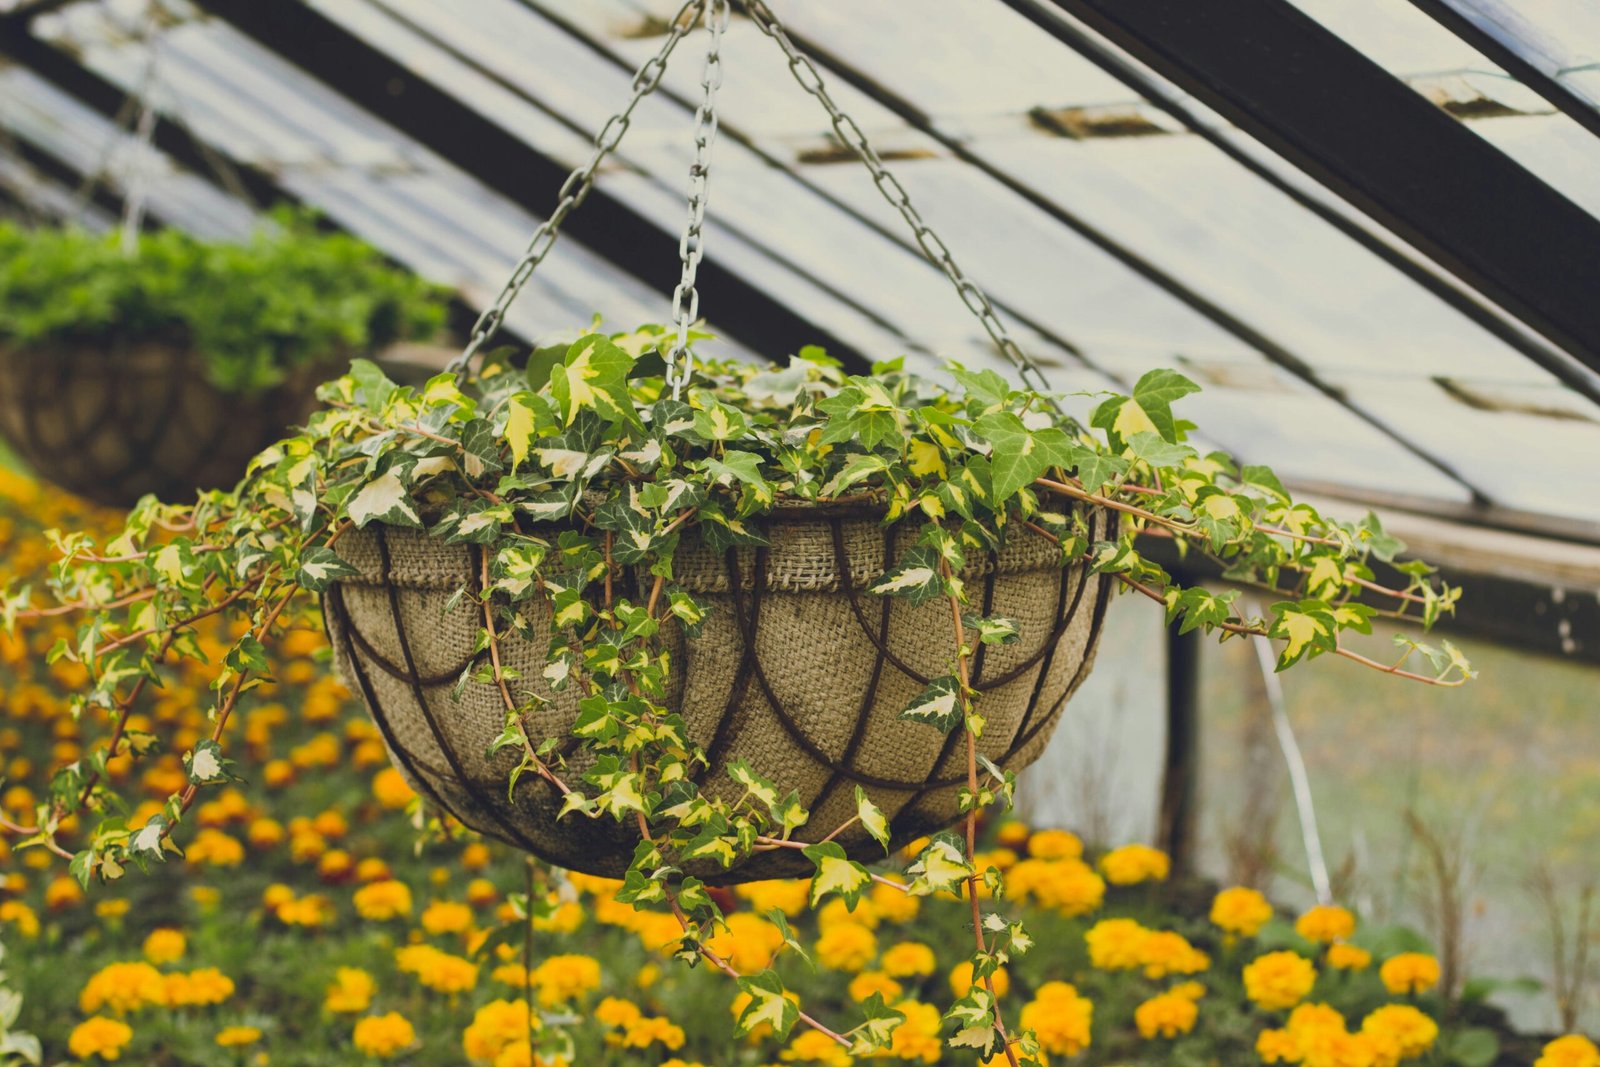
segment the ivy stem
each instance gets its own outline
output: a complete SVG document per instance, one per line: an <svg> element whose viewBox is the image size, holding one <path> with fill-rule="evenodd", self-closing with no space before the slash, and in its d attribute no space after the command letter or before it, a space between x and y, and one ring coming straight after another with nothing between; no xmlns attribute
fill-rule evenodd
<svg viewBox="0 0 1600 1067"><path fill-rule="evenodd" d="M988 949L983 931L976 861L976 845L979 784L977 770L977 738L971 724L972 707L969 663L970 651L966 644L959 597L953 594L948 597L957 649L957 664L960 687L960 701L963 713L962 724L966 739L967 779L970 805L965 815L965 832L968 861L972 869L966 880L976 948L979 955L987 955ZM1005 1026L999 998L996 993L992 975L985 975L981 980L990 997L993 1027L1003 1046L1010 1067L1020 1067ZM941 573L948 585L953 576L948 560L940 560Z"/></svg>
<svg viewBox="0 0 1600 1067"><path fill-rule="evenodd" d="M504 705L508 713L517 717L526 758L530 761L536 773L554 787L564 796L571 792L570 788L537 754L527 734L526 726L521 725L521 717L503 674L499 652L499 638L494 623L492 598L490 594L488 553L482 553L480 580L483 591L482 606L494 679L501 694Z"/></svg>

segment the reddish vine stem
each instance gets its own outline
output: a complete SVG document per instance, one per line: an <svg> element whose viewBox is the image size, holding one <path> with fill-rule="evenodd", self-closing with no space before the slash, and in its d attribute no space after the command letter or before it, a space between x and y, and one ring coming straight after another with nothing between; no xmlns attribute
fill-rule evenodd
<svg viewBox="0 0 1600 1067"><path fill-rule="evenodd" d="M976 949L980 956L989 952L983 930L980 902L978 896L978 878L976 862L977 800L979 785L977 770L977 740L970 723L971 710L969 657L959 597L950 595L949 600L957 649L957 664L960 687L960 705L963 711L962 724L966 739L967 781L971 804L965 816L965 834L968 860L972 867L967 883ZM1010 1067L1020 1066L1008 1035L992 975L985 975L981 980L990 997L993 1027L1002 1044ZM944 579L948 582L952 579L950 564L941 559L940 566Z"/></svg>

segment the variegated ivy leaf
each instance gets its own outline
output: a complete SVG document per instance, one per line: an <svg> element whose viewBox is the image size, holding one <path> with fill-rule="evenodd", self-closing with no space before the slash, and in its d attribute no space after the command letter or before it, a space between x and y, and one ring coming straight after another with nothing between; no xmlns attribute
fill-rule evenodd
<svg viewBox="0 0 1600 1067"><path fill-rule="evenodd" d="M1337 623L1328 605L1323 601L1308 599L1297 602L1280 602L1272 605L1273 618L1269 630L1269 636L1282 639L1286 642L1278 661L1277 671L1284 670L1305 656L1334 651L1337 646Z"/></svg>
<svg viewBox="0 0 1600 1067"><path fill-rule="evenodd" d="M999 1035L994 1023L992 994L975 982L967 995L954 1003L944 1015L944 1022L956 1030L946 1041L952 1047L977 1049L982 1059L987 1060L993 1054Z"/></svg>
<svg viewBox="0 0 1600 1067"><path fill-rule="evenodd" d="M768 809L778 805L780 794L776 785L755 772L746 761L740 759L728 764L727 773L732 780L743 787L748 795Z"/></svg>
<svg viewBox="0 0 1600 1067"><path fill-rule="evenodd" d="M981 617L970 614L963 614L963 626L985 644L1000 645L1009 644L1017 640L1020 634L1020 626L1016 620L1002 616Z"/></svg>
<svg viewBox="0 0 1600 1067"><path fill-rule="evenodd" d="M375 521L392 526L419 528L423 525L409 497L409 493L395 469L391 468L365 484L346 505L347 514L357 528L363 528Z"/></svg>
<svg viewBox="0 0 1600 1067"><path fill-rule="evenodd" d="M885 458L876 454L863 454L852 457L847 463L823 488L822 495L826 497L836 497L841 495L852 486L876 474L888 470L889 464Z"/></svg>
<svg viewBox="0 0 1600 1067"><path fill-rule="evenodd" d="M789 995L777 973L769 969L752 976L742 976L737 981L740 990L751 998L739 1016L736 1025L739 1035L748 1034L765 1024L771 1027L779 1040L785 1040L799 1018L799 1006Z"/></svg>
<svg viewBox="0 0 1600 1067"><path fill-rule="evenodd" d="M1171 413L1172 402L1186 395L1199 391L1199 386L1174 370L1158 369L1146 373L1136 383L1131 397L1114 396L1101 403L1091 415L1091 426L1107 430L1112 436L1114 444L1120 447L1135 434L1144 431L1153 431L1169 442L1178 441L1178 427Z"/></svg>
<svg viewBox="0 0 1600 1067"><path fill-rule="evenodd" d="M1189 632L1203 626L1208 633L1217 626L1229 620L1233 614L1233 603L1237 598L1239 590L1229 590L1218 593L1199 586L1181 590L1175 588L1168 591L1166 598L1168 606L1167 620L1170 624L1181 616L1180 634Z"/></svg>
<svg viewBox="0 0 1600 1067"><path fill-rule="evenodd" d="M168 822L164 816L157 814L150 817L141 828L133 833L129 840L129 850L132 855L148 859L153 858L164 863L166 850L164 844Z"/></svg>
<svg viewBox="0 0 1600 1067"><path fill-rule="evenodd" d="M881 810L872 801L861 785L857 784L855 788L857 811L857 816L866 832L880 843L887 853L890 840L890 830L888 821Z"/></svg>
<svg viewBox="0 0 1600 1067"><path fill-rule="evenodd" d="M779 908L771 908L764 913L766 918L778 929L783 940L783 948L793 951L806 961L808 966L813 966L812 961L790 926L787 918Z"/></svg>
<svg viewBox="0 0 1600 1067"><path fill-rule="evenodd" d="M850 1055L866 1058L891 1047L894 1033L905 1020L905 1015L887 1005L881 993L873 992L861 1005L866 1020L845 1035L851 1039Z"/></svg>
<svg viewBox="0 0 1600 1067"><path fill-rule="evenodd" d="M990 462L994 499L997 504L1005 502L1053 468L1073 468L1084 450L1057 427L1031 432L1016 413L992 412L977 420L973 427L992 447Z"/></svg>
<svg viewBox="0 0 1600 1067"><path fill-rule="evenodd" d="M736 409L710 398L708 405L695 413L693 419L694 431L705 440L724 442L742 437L748 432L749 424L744 415Z"/></svg>
<svg viewBox="0 0 1600 1067"><path fill-rule="evenodd" d="M613 422L638 423L627 389L627 378L635 359L603 335L587 334L576 341L568 351L565 361L552 367L550 380L551 392L558 404L567 424L571 425L581 410L593 410Z"/></svg>
<svg viewBox="0 0 1600 1067"><path fill-rule="evenodd" d="M869 592L879 595L907 596L915 607L944 594L944 584L941 577L936 553L928 546L917 546L904 553L898 562L869 586Z"/></svg>
<svg viewBox="0 0 1600 1067"><path fill-rule="evenodd" d="M807 846L803 853L815 865L815 873L811 883L809 900L811 908L817 908L827 896L836 894L843 898L848 909L853 911L863 891L871 886L871 875L864 866L848 859L844 849L837 842L827 841Z"/></svg>
<svg viewBox="0 0 1600 1067"><path fill-rule="evenodd" d="M215 740L203 739L196 743L192 751L184 755L184 763L190 782L196 784L207 784L230 780L234 777L229 770L233 762L224 757L220 746Z"/></svg>
<svg viewBox="0 0 1600 1067"><path fill-rule="evenodd" d="M304 551L296 580L303 587L312 592L321 593L336 581L358 576L360 571L345 561L332 549L322 546L317 546Z"/></svg>
<svg viewBox="0 0 1600 1067"><path fill-rule="evenodd" d="M964 848L959 839L947 831L935 836L906 871L910 877L909 890L913 896L926 896L942 892L956 893L962 882L972 874L972 869L966 860Z"/></svg>
<svg viewBox="0 0 1600 1067"><path fill-rule="evenodd" d="M928 725L942 733L948 733L962 722L963 712L960 681L955 675L944 675L931 681L900 714L899 718Z"/></svg>
<svg viewBox="0 0 1600 1067"><path fill-rule="evenodd" d="M536 433L536 422L533 393L521 392L509 398L506 405L507 415L504 434L512 456L512 469L514 473L528 455Z"/></svg>

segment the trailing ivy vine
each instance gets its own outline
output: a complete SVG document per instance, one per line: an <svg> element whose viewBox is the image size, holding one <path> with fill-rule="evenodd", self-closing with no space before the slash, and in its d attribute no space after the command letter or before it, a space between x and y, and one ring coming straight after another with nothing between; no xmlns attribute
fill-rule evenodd
<svg viewBox="0 0 1600 1067"><path fill-rule="evenodd" d="M84 533L60 532L49 606L35 607L33 589L10 589L0 603L8 624L38 614L82 613L77 639L50 652L89 668L77 713L106 723L107 741L58 773L30 825L4 823L19 845L47 848L69 862L80 880L110 879L178 852L186 814L202 791L233 777L223 743L230 716L267 674L266 643L335 583L358 573L338 552L346 533L375 524L423 529L443 543L483 545L481 582L456 594L481 600L476 655L456 687L490 686L504 708L504 728L491 750L520 754L510 782L535 774L564 796L563 818L628 821L641 838L618 899L672 912L683 928L677 955L729 973L750 997L738 1027L808 1025L859 1052L885 1046L899 1015L874 996L853 1028L834 1028L794 1003L774 970L742 975L707 944L724 917L714 897L686 865L732 867L758 851L797 850L813 863L812 906L839 896L850 906L875 882L914 895L963 895L971 911L973 988L947 1010L952 1044L1023 1063L1039 1056L1031 1037L1008 1030L991 975L1032 939L1005 911L1001 874L973 865L977 817L1010 802L1015 778L979 754L985 711L969 675L977 647L1016 640L1017 623L977 612L960 577L967 559L1023 537L1054 544L1062 566L1082 566L1158 603L1181 629L1279 640L1279 670L1328 654L1427 685L1458 686L1472 675L1459 650L1398 637L1397 659L1380 663L1347 644L1381 618L1434 623L1458 598L1373 518L1342 523L1291 497L1270 470L1195 449L1173 405L1198 387L1170 369L1146 373L1127 395L1097 396L1087 426L1059 412L1059 398L1012 388L999 374L950 366L951 389L885 361L858 377L814 347L777 366L702 361L681 400L663 386L664 331L659 326L537 350L520 371L496 356L468 382L442 374L419 388L402 387L362 360L319 393L325 404L303 433L262 452L239 487L178 506L144 500L118 536L101 545ZM949 668L904 710L903 717L965 740L964 826L935 836L903 873L887 874L852 859L834 838L856 822L888 850L889 822L862 790L846 827L813 827L794 793L745 762L726 768L740 789L724 800L692 784L705 759L666 695L674 666L659 637L666 626L694 637L708 609L674 578L674 551L689 536L716 551L763 544L765 517L782 502L850 501L879 507L886 523L915 524L917 544L871 584L871 593L949 607ZM213 732L184 755L189 780L149 822L133 826L105 771L110 758L146 755L168 741L130 728L131 709L176 661L201 657L193 626L219 614L240 621L239 636L214 668ZM538 612L552 620L543 681L578 698L572 733L585 757L581 773L561 753L566 738L539 736L526 726L544 701L505 665L501 646ZM1181 585L1143 551L1152 539L1218 562L1231 590ZM1276 595L1263 617L1244 611L1235 589L1254 586ZM1096 540L1082 508L1115 512L1114 535ZM642 569L650 577L637 596L623 595L620 568ZM1388 564L1403 582L1383 585L1373 563ZM73 848L61 827L73 815L79 824Z"/></svg>

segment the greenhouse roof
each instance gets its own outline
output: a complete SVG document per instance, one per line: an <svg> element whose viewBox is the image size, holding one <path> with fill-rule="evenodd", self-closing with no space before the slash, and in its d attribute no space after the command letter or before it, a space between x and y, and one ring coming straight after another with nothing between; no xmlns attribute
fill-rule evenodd
<svg viewBox="0 0 1600 1067"><path fill-rule="evenodd" d="M1174 365L1205 386L1186 408L1220 446L1322 493L1584 542L1600 542L1600 484L1600 13L1580 0L1240 0L1223 11L1175 0L931 0L819 2L774 5L935 227L1057 389L1125 388L1145 368ZM0 209L114 225L126 182L140 175L155 220L209 234L241 233L271 201L303 202L422 273L458 288L465 308L485 305L607 117L627 99L632 71L658 47L677 3L658 0L163 0L176 19L150 34L144 0L0 0ZM986 337L754 23L736 16L723 47L726 76L701 279L702 311L734 351L780 356L813 339L844 357L1005 366ZM598 311L617 327L669 317L703 47L691 35L508 322L525 339L587 322ZM126 95L146 83L161 118L149 147L127 132Z"/></svg>

